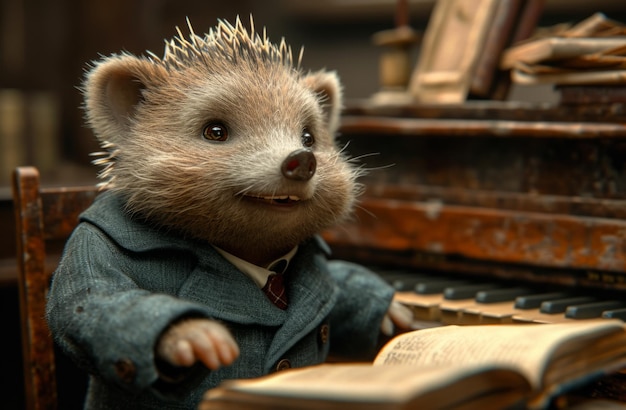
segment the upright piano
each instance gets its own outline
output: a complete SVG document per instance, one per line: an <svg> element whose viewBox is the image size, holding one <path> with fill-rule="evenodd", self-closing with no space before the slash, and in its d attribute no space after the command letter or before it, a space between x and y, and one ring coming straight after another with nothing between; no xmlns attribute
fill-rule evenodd
<svg viewBox="0 0 626 410"><path fill-rule="evenodd" d="M399 300L412 307L418 320L443 324L512 323L543 323L609 317L626 319L626 107L625 103L564 105L505 102L469 101L461 105L416 105L376 106L365 101L352 103L345 109L339 138L354 165L367 172L360 180L365 189L352 220L324 233L336 257L367 264L397 287Z"/></svg>

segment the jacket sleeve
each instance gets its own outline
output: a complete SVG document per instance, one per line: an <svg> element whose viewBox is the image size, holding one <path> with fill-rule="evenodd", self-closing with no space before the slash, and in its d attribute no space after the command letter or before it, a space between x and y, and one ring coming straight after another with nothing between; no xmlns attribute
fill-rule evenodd
<svg viewBox="0 0 626 410"><path fill-rule="evenodd" d="M164 294L154 293L140 288L131 276L131 256L116 246L106 235L90 224L82 223L75 231L66 246L63 257L54 275L47 302L47 320L55 340L68 355L82 368L127 390L143 390L152 386L158 379L158 372L155 363L154 351L156 342L164 330L176 320L185 317L207 317L200 305Z"/></svg>
<svg viewBox="0 0 626 410"><path fill-rule="evenodd" d="M394 292L393 288L371 271L357 264L341 261L329 261L329 270L341 290L338 301L330 317L331 341L331 353L347 358L372 359L376 353L381 333L380 326L392 300Z"/></svg>

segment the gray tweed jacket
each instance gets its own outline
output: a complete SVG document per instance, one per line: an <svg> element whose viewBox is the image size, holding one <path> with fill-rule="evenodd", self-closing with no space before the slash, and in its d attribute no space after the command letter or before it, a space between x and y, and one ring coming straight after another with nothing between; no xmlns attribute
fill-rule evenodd
<svg viewBox="0 0 626 410"><path fill-rule="evenodd" d="M203 392L225 379L254 377L269 373L282 366L300 367L324 362L330 351L339 354L357 354L363 357L373 355L378 341L380 323L387 310L393 294L392 289L363 267L345 262L327 260L329 252L325 243L319 238L312 238L301 244L287 271L289 308L283 311L272 305L252 280L235 268L210 246L156 228L126 214L121 201L116 195L106 192L80 217L81 221L67 244L48 296L47 319L56 342L83 368L91 374L86 409L138 409L195 408ZM199 365L189 369L181 369L176 382L162 380L159 376L154 350L157 339L172 322L185 317L206 317L221 321L229 328L239 345L242 354L234 364L216 371L210 371Z"/></svg>

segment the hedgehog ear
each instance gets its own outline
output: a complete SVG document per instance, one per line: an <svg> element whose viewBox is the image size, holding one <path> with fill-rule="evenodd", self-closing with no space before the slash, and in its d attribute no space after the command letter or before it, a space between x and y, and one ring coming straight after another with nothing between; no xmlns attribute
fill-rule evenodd
<svg viewBox="0 0 626 410"><path fill-rule="evenodd" d="M102 141L117 143L129 135L131 121L135 115L137 108L143 100L143 90L151 86L158 77L160 67L148 60L129 55L110 57L97 64L88 74L84 85L85 105L88 120L98 138Z"/></svg>
<svg viewBox="0 0 626 410"><path fill-rule="evenodd" d="M321 71L307 75L303 79L304 84L310 89L317 94L327 124L330 131L334 133L339 128L340 114L342 107L342 91L339 79L335 72Z"/></svg>

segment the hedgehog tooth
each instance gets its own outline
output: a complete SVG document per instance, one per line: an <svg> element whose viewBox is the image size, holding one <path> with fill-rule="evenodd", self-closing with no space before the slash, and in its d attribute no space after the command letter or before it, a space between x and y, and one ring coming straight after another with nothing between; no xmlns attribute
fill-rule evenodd
<svg viewBox="0 0 626 410"><path fill-rule="evenodd" d="M282 201L288 200L293 201L300 201L300 197L293 195L280 195L262 196L248 195L251 197L262 199L266 201L273 201L277 200Z"/></svg>

